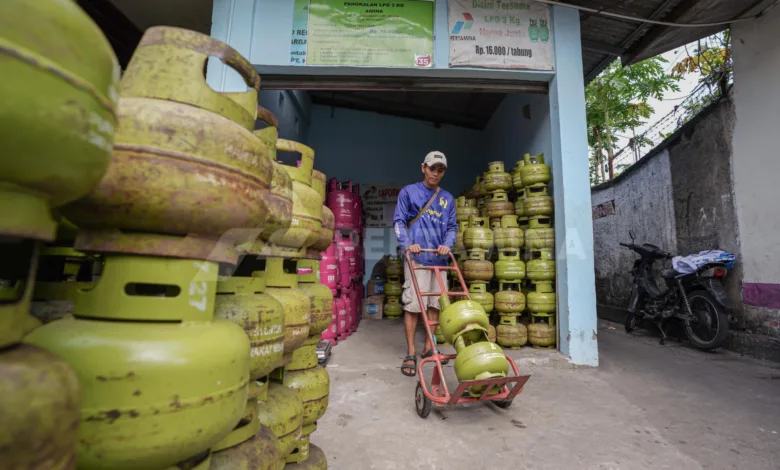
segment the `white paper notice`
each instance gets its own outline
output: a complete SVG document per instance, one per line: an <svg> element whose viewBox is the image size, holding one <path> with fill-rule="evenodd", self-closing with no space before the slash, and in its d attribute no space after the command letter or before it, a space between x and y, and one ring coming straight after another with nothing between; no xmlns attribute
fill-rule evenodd
<svg viewBox="0 0 780 470"><path fill-rule="evenodd" d="M550 21L550 10L548 5L530 1L506 0L483 1L479 0L449 0L450 57L449 62L450 67L474 67L508 69L554 70L554 54Z"/></svg>

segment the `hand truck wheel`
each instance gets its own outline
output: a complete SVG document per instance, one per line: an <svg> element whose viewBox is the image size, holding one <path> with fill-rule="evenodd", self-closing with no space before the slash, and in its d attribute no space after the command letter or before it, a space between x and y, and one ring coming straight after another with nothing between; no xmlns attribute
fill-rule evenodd
<svg viewBox="0 0 780 470"><path fill-rule="evenodd" d="M416 410L418 414L421 418L427 418L431 411L432 407L432 401L424 394L422 386L419 380L416 387L415 396L415 404Z"/></svg>
<svg viewBox="0 0 780 470"><path fill-rule="evenodd" d="M507 409L511 406L512 402L512 400L497 400L492 402L498 407L502 409Z"/></svg>

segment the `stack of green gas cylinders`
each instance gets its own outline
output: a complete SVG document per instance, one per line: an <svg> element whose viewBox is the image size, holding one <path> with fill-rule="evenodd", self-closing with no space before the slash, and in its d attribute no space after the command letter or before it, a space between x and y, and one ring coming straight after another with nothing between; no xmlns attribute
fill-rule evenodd
<svg viewBox="0 0 780 470"><path fill-rule="evenodd" d="M515 204L515 209L519 225L524 232L524 253L523 257L526 262L526 280L521 287L521 291L525 293L527 309L530 315L523 320L527 325L528 343L537 348L554 348L556 344L556 296L554 292L554 284L556 269L553 255L555 246L555 233L552 227L553 213L553 201L548 190L551 179L550 167L544 163L544 154L532 156L526 153L523 159L517 162L513 176L513 182L517 198Z"/></svg>
<svg viewBox="0 0 780 470"><path fill-rule="evenodd" d="M313 169L314 150L298 143L279 139L277 118L257 105L260 78L249 62L230 47L202 34L176 28L153 27L145 33L120 82L118 65L104 36L72 0L6 1L0 8L0 42L11 50L9 76L0 79L0 93L5 103L0 114L5 151L20 157L0 161L0 266L0 366L4 401L0 413L6 431L0 431L0 461L12 468L147 469L327 469L326 455L309 441L328 404L329 374L317 364L316 346L321 333L332 320L333 294L319 282L319 256L333 239L332 218L324 214L325 176ZM209 56L219 56L244 79L248 91L220 94L206 84L203 72ZM277 163L277 151L300 156L290 165ZM24 18L35 18L36 24L25 28Z"/></svg>
<svg viewBox="0 0 780 470"><path fill-rule="evenodd" d="M402 279L403 271L403 263L401 257L390 255L388 259L386 270L386 276L387 280L384 287L385 302L383 316L390 318L397 318L401 316L403 312L403 306L401 302L401 298L403 291Z"/></svg>

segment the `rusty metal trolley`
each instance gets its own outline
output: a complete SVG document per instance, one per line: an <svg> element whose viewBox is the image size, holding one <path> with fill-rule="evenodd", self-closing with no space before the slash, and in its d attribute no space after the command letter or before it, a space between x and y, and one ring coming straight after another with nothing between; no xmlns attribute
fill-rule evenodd
<svg viewBox="0 0 780 470"><path fill-rule="evenodd" d="M433 348L433 355L423 358L417 368L418 382L415 392L415 404L418 415L424 419L429 415L434 405L438 408L447 408L466 403L492 401L501 408L507 409L514 399L522 390L530 375L521 376L517 366L513 359L506 355L514 375L497 378L460 381L454 393L450 393L442 369L442 360L455 360L457 354L442 354L438 351L436 341L432 329L439 325L439 321L429 321L422 297L446 295L450 297L463 296L471 298L454 255L450 251L449 255L453 266L414 266L407 248L405 258L411 274L414 290L419 303L427 337ZM438 293L421 293L414 271L434 271L440 288ZM449 292L441 275L441 271L454 271L457 275L462 292ZM424 378L423 366L428 363L433 363L434 367L429 388ZM479 398L467 394L467 388L487 386ZM486 392L498 386L502 386L501 391L492 395ZM421 252L436 252L436 249L422 249Z"/></svg>

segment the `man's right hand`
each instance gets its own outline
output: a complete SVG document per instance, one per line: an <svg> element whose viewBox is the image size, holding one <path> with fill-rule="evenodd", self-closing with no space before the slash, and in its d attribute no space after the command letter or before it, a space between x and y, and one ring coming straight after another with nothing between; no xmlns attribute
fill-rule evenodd
<svg viewBox="0 0 780 470"><path fill-rule="evenodd" d="M408 249L412 254L420 254L421 252L421 248L419 244L416 244L409 246Z"/></svg>

